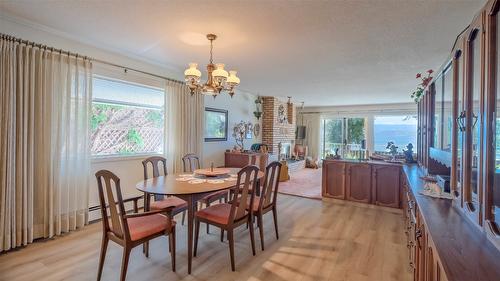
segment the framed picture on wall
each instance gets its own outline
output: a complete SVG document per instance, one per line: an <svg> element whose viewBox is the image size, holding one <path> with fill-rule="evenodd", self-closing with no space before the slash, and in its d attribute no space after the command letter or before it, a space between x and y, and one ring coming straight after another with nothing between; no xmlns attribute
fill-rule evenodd
<svg viewBox="0 0 500 281"><path fill-rule="evenodd" d="M205 119L204 134L205 142L227 141L228 123L228 111L226 110L211 108L205 107Z"/></svg>

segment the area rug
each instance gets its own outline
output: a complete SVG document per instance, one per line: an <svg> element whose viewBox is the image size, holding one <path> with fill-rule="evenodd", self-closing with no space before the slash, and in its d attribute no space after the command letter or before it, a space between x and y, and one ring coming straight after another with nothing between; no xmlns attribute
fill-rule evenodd
<svg viewBox="0 0 500 281"><path fill-rule="evenodd" d="M298 196L308 198L317 199L321 200L321 179L322 169L313 169L305 168L290 174L290 180L285 182L280 182L278 192L284 194Z"/></svg>

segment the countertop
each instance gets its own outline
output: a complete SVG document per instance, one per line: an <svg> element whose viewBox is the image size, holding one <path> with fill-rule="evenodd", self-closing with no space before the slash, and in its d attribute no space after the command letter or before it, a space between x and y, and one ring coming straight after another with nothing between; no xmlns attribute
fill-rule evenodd
<svg viewBox="0 0 500 281"><path fill-rule="evenodd" d="M380 160L367 160L347 159L324 159L323 162L339 162L357 164L362 164L381 165L394 165L401 166L404 164L397 162L388 162Z"/></svg>
<svg viewBox="0 0 500 281"><path fill-rule="evenodd" d="M437 253L447 277L451 281L500 281L500 252L487 238L486 234L480 227L473 224L461 211L458 207L454 206L452 200L432 198L418 193L424 186L424 182L420 177L425 175L424 170L416 165L404 165L403 170L425 224L435 246Z"/></svg>

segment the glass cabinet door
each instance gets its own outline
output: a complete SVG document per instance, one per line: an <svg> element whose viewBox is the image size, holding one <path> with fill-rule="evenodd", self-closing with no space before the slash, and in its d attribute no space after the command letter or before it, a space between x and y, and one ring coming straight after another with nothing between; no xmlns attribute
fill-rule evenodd
<svg viewBox="0 0 500 281"><path fill-rule="evenodd" d="M494 122L493 121L494 126L493 130L494 134L494 139L493 144L494 148L493 155L491 155L494 160L494 170L492 182L492 187L490 191L492 220L496 223L497 226L500 226L500 74L497 70L496 75L497 75L496 80L496 96L494 102L494 110L493 114ZM500 56L497 55L497 69L500 69Z"/></svg>
<svg viewBox="0 0 500 281"><path fill-rule="evenodd" d="M468 185L466 188L467 193L464 199L468 204L468 209L473 212L477 212L479 209L479 198L478 193L480 178L480 125L481 109L480 105L481 99L481 42L480 30L477 29L473 31L469 40L468 64L469 70L467 79L468 85L468 91L467 126L470 130L467 135L468 165L466 167L468 170Z"/></svg>
<svg viewBox="0 0 500 281"><path fill-rule="evenodd" d="M496 51L489 62L489 69L497 76L490 81L488 105L488 109L489 123L492 127L488 127L488 139L491 141L487 151L488 168L489 176L487 180L488 185L486 191L487 202L485 212L485 218L491 225L499 247L500 247L500 57L499 53L500 47L500 17L497 12L493 15L496 26L490 31L489 35L494 38L491 42L490 51Z"/></svg>
<svg viewBox="0 0 500 281"><path fill-rule="evenodd" d="M453 69L450 63L445 69L443 73L443 108L442 112L443 116L442 135L442 144L441 149L445 151L451 152L452 141L453 123L455 122L455 118L453 116L453 87L452 89L453 81Z"/></svg>
<svg viewBox="0 0 500 281"><path fill-rule="evenodd" d="M442 105L443 99L443 92L442 75L435 79L433 90L434 94L434 106L433 127L434 131L433 132L433 147L440 149L442 148L442 130L443 122L442 118L443 114L442 115L443 103Z"/></svg>
<svg viewBox="0 0 500 281"><path fill-rule="evenodd" d="M454 88L456 92L454 94L457 100L456 127L457 125L456 134L456 152L455 183L454 189L455 193L454 196L459 197L462 193L462 187L463 171L462 167L464 167L463 162L463 143L465 128L465 115L463 83L463 73L464 75L463 66L463 53L460 49L455 53L454 66L454 72L456 73L455 82L455 86Z"/></svg>

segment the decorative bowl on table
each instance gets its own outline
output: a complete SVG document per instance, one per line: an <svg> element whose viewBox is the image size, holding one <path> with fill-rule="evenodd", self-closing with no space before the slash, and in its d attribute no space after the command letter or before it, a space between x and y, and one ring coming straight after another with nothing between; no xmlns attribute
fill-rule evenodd
<svg viewBox="0 0 500 281"><path fill-rule="evenodd" d="M226 168L209 168L205 169L198 169L193 172L198 175L202 175L208 177L216 177L225 175L229 174L231 170Z"/></svg>

